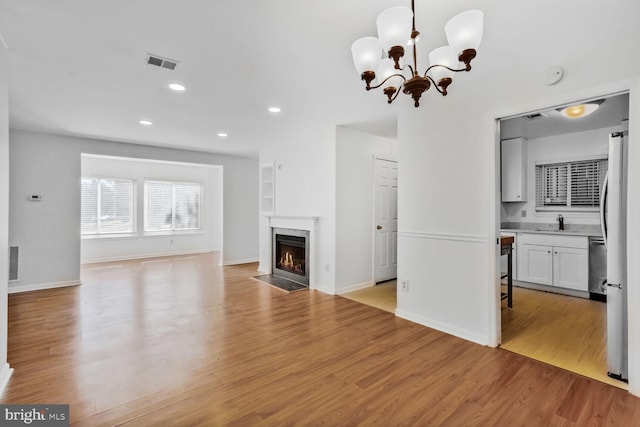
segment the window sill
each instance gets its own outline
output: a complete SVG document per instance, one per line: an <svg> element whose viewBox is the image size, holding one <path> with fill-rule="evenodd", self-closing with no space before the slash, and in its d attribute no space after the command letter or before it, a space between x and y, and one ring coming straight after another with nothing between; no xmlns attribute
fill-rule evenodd
<svg viewBox="0 0 640 427"><path fill-rule="evenodd" d="M81 235L81 240L89 240L112 239L131 239L139 237L137 233L123 233L105 234L85 235Z"/></svg>
<svg viewBox="0 0 640 427"><path fill-rule="evenodd" d="M162 237L170 236L193 235L201 235L205 233L200 229L196 230L172 231L147 231L143 233L141 237Z"/></svg>

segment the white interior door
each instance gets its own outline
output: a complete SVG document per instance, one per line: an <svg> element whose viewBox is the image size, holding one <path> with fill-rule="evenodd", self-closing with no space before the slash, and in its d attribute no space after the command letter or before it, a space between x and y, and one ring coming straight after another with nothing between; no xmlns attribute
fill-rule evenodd
<svg viewBox="0 0 640 427"><path fill-rule="evenodd" d="M397 270L397 205L398 173L397 162L375 158L375 169L374 232L374 279L376 283L396 278Z"/></svg>

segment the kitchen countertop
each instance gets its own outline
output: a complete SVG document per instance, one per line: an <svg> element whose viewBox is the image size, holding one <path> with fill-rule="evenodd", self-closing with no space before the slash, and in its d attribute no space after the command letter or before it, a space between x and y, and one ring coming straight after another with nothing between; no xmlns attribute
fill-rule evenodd
<svg viewBox="0 0 640 427"><path fill-rule="evenodd" d="M501 223L501 232L523 233L542 234L577 236L581 236L588 237L593 236L602 237L601 229L599 225L571 224L565 224L565 230L558 230L558 224L534 223L518 223L512 222L510 223Z"/></svg>

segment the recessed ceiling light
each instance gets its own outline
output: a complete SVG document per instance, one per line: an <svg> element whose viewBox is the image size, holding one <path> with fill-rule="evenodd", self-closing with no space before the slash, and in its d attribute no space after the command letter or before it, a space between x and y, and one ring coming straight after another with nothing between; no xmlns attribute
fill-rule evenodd
<svg viewBox="0 0 640 427"><path fill-rule="evenodd" d="M175 91L185 91L186 87L184 85L177 83L171 83L170 85L169 83L169 88Z"/></svg>
<svg viewBox="0 0 640 427"><path fill-rule="evenodd" d="M268 111L272 113L277 113L281 112L281 108L280 107L272 106L274 107L269 107Z"/></svg>
<svg viewBox="0 0 640 427"><path fill-rule="evenodd" d="M592 113L598 109L600 105L604 102L604 99L581 104L578 104L564 107L557 110L565 117L572 119L584 117Z"/></svg>
<svg viewBox="0 0 640 427"><path fill-rule="evenodd" d="M223 137L223 138L228 136L228 134L224 132L220 132L217 134L219 137Z"/></svg>
<svg viewBox="0 0 640 427"><path fill-rule="evenodd" d="M142 125L149 126L153 124L151 121L147 120L141 120L138 122Z"/></svg>

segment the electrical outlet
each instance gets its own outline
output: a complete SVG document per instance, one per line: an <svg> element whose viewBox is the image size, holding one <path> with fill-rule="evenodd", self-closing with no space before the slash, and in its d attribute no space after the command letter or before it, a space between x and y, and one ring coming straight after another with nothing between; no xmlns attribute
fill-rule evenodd
<svg viewBox="0 0 640 427"><path fill-rule="evenodd" d="M527 212L526 210L522 210L521 213L521 217L523 217L523 218L527 216Z"/></svg>
<svg viewBox="0 0 640 427"><path fill-rule="evenodd" d="M329 264L325 264L325 272L329 272L330 270L330 266Z"/></svg>
<svg viewBox="0 0 640 427"><path fill-rule="evenodd" d="M402 280L401 283L401 290L404 292L408 292L409 290L409 280Z"/></svg>

